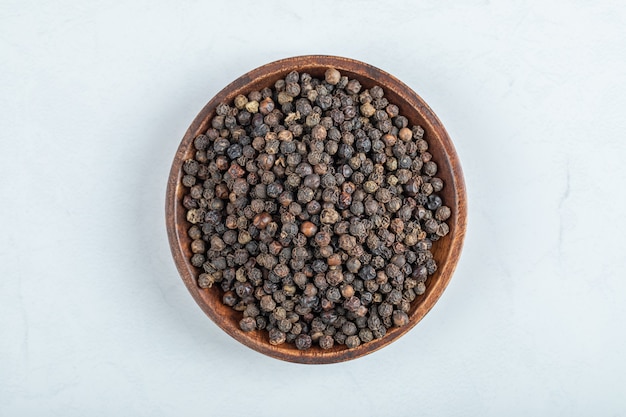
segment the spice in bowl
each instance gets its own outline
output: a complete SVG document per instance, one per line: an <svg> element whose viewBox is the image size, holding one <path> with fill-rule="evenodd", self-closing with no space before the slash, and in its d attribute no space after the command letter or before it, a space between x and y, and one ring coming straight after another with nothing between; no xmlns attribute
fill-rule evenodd
<svg viewBox="0 0 626 417"><path fill-rule="evenodd" d="M384 336L389 328L407 326L411 305L426 289L428 278L438 268L431 252L433 243L450 232L446 221L452 214L439 195L443 187L421 126L411 126L395 104L388 102L381 86L363 89L360 83L329 67L323 80L293 71L268 88L235 97L234 102L218 104L208 129L194 139L195 157L184 161L182 182L186 190L183 200L191 243L191 264L201 270L196 279L200 289L220 285L223 303L242 314L239 326L243 332L266 331L270 345L289 343L304 351L316 345L325 350L341 344L350 349Z"/></svg>

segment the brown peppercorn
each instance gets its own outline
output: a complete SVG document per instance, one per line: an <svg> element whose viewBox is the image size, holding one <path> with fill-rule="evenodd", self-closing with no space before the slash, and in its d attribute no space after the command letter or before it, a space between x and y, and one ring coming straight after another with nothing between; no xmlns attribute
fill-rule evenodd
<svg viewBox="0 0 626 417"><path fill-rule="evenodd" d="M222 251L226 246L225 242L217 235L212 235L210 239L210 246L212 250L217 251Z"/></svg>
<svg viewBox="0 0 626 417"><path fill-rule="evenodd" d="M325 80L328 84L335 85L339 83L341 78L341 75L339 71L333 68L330 68L326 70L325 75Z"/></svg>
<svg viewBox="0 0 626 417"><path fill-rule="evenodd" d="M273 100L269 97L268 97L264 99L263 99L259 105L258 108L260 113L264 115L266 115L273 111L275 107Z"/></svg>
<svg viewBox="0 0 626 417"><path fill-rule="evenodd" d="M404 326L408 324L409 320L408 315L404 312L399 310L395 310L392 316L393 324L398 327Z"/></svg>
<svg viewBox="0 0 626 417"><path fill-rule="evenodd" d="M388 147L392 147L396 144L397 140L396 136L395 136L391 134L386 134L382 136L382 140Z"/></svg>
<svg viewBox="0 0 626 417"><path fill-rule="evenodd" d="M360 111L363 116L365 117L369 117L373 116L376 110L370 103L365 103L360 107Z"/></svg>
<svg viewBox="0 0 626 417"><path fill-rule="evenodd" d="M311 297L317 295L318 291L316 286L312 283L307 283L309 284L306 284L303 292L304 296L309 297Z"/></svg>
<svg viewBox="0 0 626 417"><path fill-rule="evenodd" d="M275 160L275 156L273 154L263 153L257 157L257 164L259 168L267 171L271 170L274 165Z"/></svg>
<svg viewBox="0 0 626 417"><path fill-rule="evenodd" d="M317 232L317 226L313 223L309 221L306 221L301 224L301 228L300 229L303 235L307 237L311 237L315 235Z"/></svg>
<svg viewBox="0 0 626 417"><path fill-rule="evenodd" d="M289 104L293 101L294 97L284 91L282 91L278 93L277 100L280 106L281 105ZM284 112L287 107L283 107Z"/></svg>
<svg viewBox="0 0 626 417"><path fill-rule="evenodd" d="M352 202L352 195L346 192L342 192L339 196L338 198L337 207L341 209L345 209L349 208Z"/></svg>
<svg viewBox="0 0 626 417"><path fill-rule="evenodd" d="M385 109L386 113L387 113L388 117L393 118L398 116L399 114L399 110L398 106L393 104L389 104Z"/></svg>
<svg viewBox="0 0 626 417"><path fill-rule="evenodd" d="M336 286L340 284L340 283L344 281L344 277L342 272L338 269L333 269L335 270L331 270L326 273L326 281L327 281L329 285Z"/></svg>
<svg viewBox="0 0 626 417"><path fill-rule="evenodd" d="M192 253L203 253L206 251L206 247L205 242L201 239L197 239L191 242L191 249Z"/></svg>
<svg viewBox="0 0 626 417"><path fill-rule="evenodd" d="M323 209L320 215L320 221L324 224L333 224L337 223L340 219L340 217L339 213L335 210L331 208L331 209Z"/></svg>
<svg viewBox="0 0 626 417"><path fill-rule="evenodd" d="M262 213L257 214L254 218L252 223L256 228L261 230L266 228L268 224L272 221L272 218L270 214L266 212L262 212Z"/></svg>
<svg viewBox="0 0 626 417"><path fill-rule="evenodd" d="M251 241L252 239L250 233L246 230L244 230L239 232L237 240L239 244L244 245Z"/></svg>
<svg viewBox="0 0 626 417"><path fill-rule="evenodd" d="M246 173L246 172L243 167L241 167L238 163L234 162L229 166L228 171L228 173L234 178L239 178L243 177Z"/></svg>
<svg viewBox="0 0 626 417"><path fill-rule="evenodd" d="M341 265L341 256L338 254L333 254L328 258L327 262L329 266L337 266Z"/></svg>
<svg viewBox="0 0 626 417"><path fill-rule="evenodd" d="M283 130L279 132L277 136L278 140L287 142L291 142L293 139L293 134L291 131L287 130Z"/></svg>
<svg viewBox="0 0 626 417"><path fill-rule="evenodd" d="M349 284L348 284L341 287L341 293L344 298L347 299L348 299L355 295L354 294L355 292L353 286Z"/></svg>
<svg viewBox="0 0 626 417"><path fill-rule="evenodd" d="M398 234L402 233L404 229L404 222L399 218L395 218L391 220L389 228L393 233Z"/></svg>
<svg viewBox="0 0 626 417"><path fill-rule="evenodd" d="M325 127L321 125L315 125L311 130L311 137L313 140L320 141L325 140L327 136L327 131Z"/></svg>
<svg viewBox="0 0 626 417"><path fill-rule="evenodd" d="M411 130L405 127L404 127L398 132L398 136L402 141L407 142L413 139L413 135L411 131Z"/></svg>
<svg viewBox="0 0 626 417"><path fill-rule="evenodd" d="M248 102L248 99L243 95L238 95L234 100L234 104L237 109L242 110Z"/></svg>
<svg viewBox="0 0 626 417"><path fill-rule="evenodd" d="M271 255L277 256L283 248L283 247L280 242L276 241L272 241L268 246L268 250ZM268 225L268 229L270 227L271 223Z"/></svg>
<svg viewBox="0 0 626 417"><path fill-rule="evenodd" d="M256 100L249 100L244 106L245 110L248 112L253 114L258 112L259 110L259 102Z"/></svg>
<svg viewBox="0 0 626 417"><path fill-rule="evenodd" d="M229 192L227 185L224 183L219 183L215 188L215 195L217 198L224 199L228 198Z"/></svg>

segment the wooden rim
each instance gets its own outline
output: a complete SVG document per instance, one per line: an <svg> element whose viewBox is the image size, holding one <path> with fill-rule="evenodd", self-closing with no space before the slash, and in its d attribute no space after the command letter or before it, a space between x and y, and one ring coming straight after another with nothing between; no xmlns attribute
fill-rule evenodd
<svg viewBox="0 0 626 417"><path fill-rule="evenodd" d="M441 122L427 104L409 87L393 76L368 64L347 58L321 55L287 58L264 65L243 75L221 90L198 114L183 137L172 164L166 191L166 227L173 258L183 281L196 302L215 323L232 337L247 346L263 354L286 361L310 364L324 364L340 362L357 358L373 352L389 344L410 330L427 314L437 301L450 281L459 259L466 231L467 203L463 172L453 144ZM291 71L307 72L319 78L328 67L333 67L351 78L357 78L365 88L380 84L389 101L397 105L412 124L419 124L424 128L433 158L439 167L438 176L444 180L445 186L441 193L445 204L451 207L452 215L448 221L450 234L433 245L433 254L439 267L436 273L429 278L426 293L415 300L409 313L409 324L401 328L390 328L384 337L351 349L337 346L325 351L318 348L300 351L290 344L275 346L268 344L266 331L242 332L237 325L242 314L222 305L218 288L200 289L196 283L197 269L189 263L190 252L187 231L189 225L186 220L182 199L184 188L181 183L182 162L192 156L193 139L207 129L216 107L219 103L232 101L238 94L273 86L274 82Z"/></svg>

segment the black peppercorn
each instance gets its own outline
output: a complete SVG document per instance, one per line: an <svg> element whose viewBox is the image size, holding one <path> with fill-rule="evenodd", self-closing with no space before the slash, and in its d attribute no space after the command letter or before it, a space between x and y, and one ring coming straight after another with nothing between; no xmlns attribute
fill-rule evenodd
<svg viewBox="0 0 626 417"><path fill-rule="evenodd" d="M351 349L354 348L358 347L361 343L361 341L358 336L354 335L352 335L346 337L345 342L346 347Z"/></svg>
<svg viewBox="0 0 626 417"><path fill-rule="evenodd" d="M318 341L320 348L325 349L323 350L331 349L334 345L334 340L332 336L333 335L322 335Z"/></svg>
<svg viewBox="0 0 626 417"><path fill-rule="evenodd" d="M296 337L295 341L296 347L300 350L305 350L310 348L312 343L312 341L311 337L307 334L300 334Z"/></svg>
<svg viewBox="0 0 626 417"><path fill-rule="evenodd" d="M442 205L442 201L440 197L434 194L433 194L428 197L427 209L432 210L436 210Z"/></svg>
<svg viewBox="0 0 626 417"><path fill-rule="evenodd" d="M283 344L286 340L286 334L278 329L279 328L272 328L269 332L269 343L272 345L278 345Z"/></svg>
<svg viewBox="0 0 626 417"><path fill-rule="evenodd" d="M241 329L245 332L249 332L255 330L257 326L257 322L255 318L251 317L244 317L240 322L239 324Z"/></svg>
<svg viewBox="0 0 626 417"><path fill-rule="evenodd" d="M307 203L314 199L314 194L313 190L307 187L303 187L298 190L297 195L297 201L301 203Z"/></svg>

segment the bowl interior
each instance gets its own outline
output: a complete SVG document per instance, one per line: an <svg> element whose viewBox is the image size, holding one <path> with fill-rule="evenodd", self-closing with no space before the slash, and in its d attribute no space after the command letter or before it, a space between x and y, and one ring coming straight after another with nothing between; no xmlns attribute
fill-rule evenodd
<svg viewBox="0 0 626 417"><path fill-rule="evenodd" d="M364 63L345 58L326 56L302 56L274 62L256 69L240 77L217 94L200 112L187 131L178 149L170 172L166 200L166 220L171 249L178 269L190 293L206 314L225 331L240 342L262 353L283 360L302 363L330 363L348 360L373 352L395 340L416 325L432 307L446 287L458 262L465 233L466 211L466 198L462 171L453 144L439 120L425 102L405 84L383 71ZM410 323L406 326L388 329L386 336L352 349L340 345L326 351L316 347L301 352L291 344L273 346L268 343L267 331L242 332L237 325L243 314L222 304L221 290L218 285L210 289L200 289L195 280L200 271L189 263L191 239L186 235L189 227L182 201L185 190L181 183L183 161L194 156L193 140L197 135L206 131L219 103L230 102L239 94L247 95L251 91L273 86L275 82L293 70L308 73L321 79L329 66L338 69L342 74L359 80L365 89L378 85L383 87L387 99L398 106L401 114L408 118L410 125L420 124L424 129L430 152L439 168L437 176L444 180L445 185L440 194L444 203L453 210L448 223L451 233L433 244L432 252L439 269L428 279L426 292L413 302L409 314Z"/></svg>

